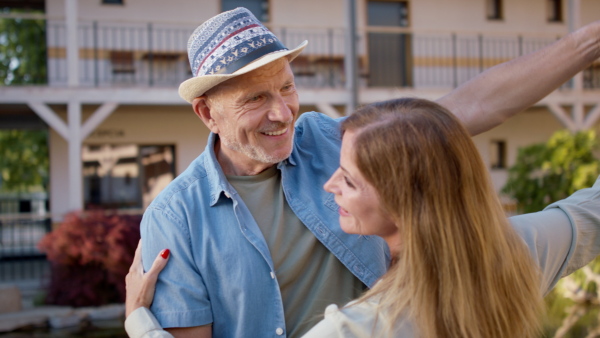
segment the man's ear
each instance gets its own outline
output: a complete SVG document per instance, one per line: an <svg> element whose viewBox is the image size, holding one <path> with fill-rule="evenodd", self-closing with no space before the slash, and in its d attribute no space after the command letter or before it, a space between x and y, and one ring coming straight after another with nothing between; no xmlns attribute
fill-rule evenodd
<svg viewBox="0 0 600 338"><path fill-rule="evenodd" d="M195 113L213 133L218 134L219 130L216 122L213 118L210 104L208 100L207 96L203 95L194 99L192 102L192 106Z"/></svg>

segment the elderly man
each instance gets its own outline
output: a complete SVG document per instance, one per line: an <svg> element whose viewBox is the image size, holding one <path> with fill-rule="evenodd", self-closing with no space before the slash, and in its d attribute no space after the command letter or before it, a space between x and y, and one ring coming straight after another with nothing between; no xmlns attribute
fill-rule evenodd
<svg viewBox="0 0 600 338"><path fill-rule="evenodd" d="M211 131L205 151L153 201L146 211L142 222L143 254L146 271L160 250L168 247L172 252L169 264L159 277L152 309L161 325L177 336L261 337L274 336L299 336L317 322L325 306L332 303L343 304L357 296L385 273L389 259L389 251L381 239L369 236L347 235L339 228L338 209L331 194L325 193L321 187L339 165L340 138L337 121L317 113L300 114L298 98L290 63L303 49L306 42L290 51L246 9L240 8L215 16L197 28L188 42L189 57L194 76L180 85L180 95L191 104L195 113ZM539 100L600 56L600 23L595 23L538 52L490 69L438 101L456 114L473 134L487 130Z"/></svg>

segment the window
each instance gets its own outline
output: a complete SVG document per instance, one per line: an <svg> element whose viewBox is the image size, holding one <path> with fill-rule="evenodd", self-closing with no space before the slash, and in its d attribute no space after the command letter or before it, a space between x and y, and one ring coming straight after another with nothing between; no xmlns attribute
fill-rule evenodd
<svg viewBox="0 0 600 338"><path fill-rule="evenodd" d="M600 64L594 64L596 65L592 65L583 71L583 87L586 89L599 89L600 87Z"/></svg>
<svg viewBox="0 0 600 338"><path fill-rule="evenodd" d="M505 169L507 164L506 161L506 142L503 140L492 140L490 144L490 167L493 169Z"/></svg>
<svg viewBox="0 0 600 338"><path fill-rule="evenodd" d="M267 22L270 20L269 15L269 0L222 0L221 2L222 6L221 7L222 11L226 11L234 9L238 7L244 7L251 11L259 20L263 22Z"/></svg>
<svg viewBox="0 0 600 338"><path fill-rule="evenodd" d="M499 20L503 19L503 11L502 0L487 0L487 16L488 20Z"/></svg>
<svg viewBox="0 0 600 338"><path fill-rule="evenodd" d="M550 22L562 22L563 20L562 9L562 0L547 0L547 4L548 20Z"/></svg>
<svg viewBox="0 0 600 338"><path fill-rule="evenodd" d="M368 26L381 26L404 27L408 27L409 25L408 3L405 1L368 1Z"/></svg>
<svg viewBox="0 0 600 338"><path fill-rule="evenodd" d="M124 4L124 0L101 0L102 4L111 4L122 5Z"/></svg>
<svg viewBox="0 0 600 338"><path fill-rule="evenodd" d="M84 186L84 200L86 209L95 207L124 209L129 208L145 208L169 182L175 178L174 161L174 146L170 145L142 146L131 144L112 145L108 144L101 145L84 145L82 151Z"/></svg>
<svg viewBox="0 0 600 338"><path fill-rule="evenodd" d="M367 5L367 22L371 29L367 37L368 55L368 86L373 87L403 87L412 86L412 69L412 35L402 28L410 26L408 1L384 0L368 0ZM400 28L395 31L389 28ZM385 27L384 30L378 27Z"/></svg>

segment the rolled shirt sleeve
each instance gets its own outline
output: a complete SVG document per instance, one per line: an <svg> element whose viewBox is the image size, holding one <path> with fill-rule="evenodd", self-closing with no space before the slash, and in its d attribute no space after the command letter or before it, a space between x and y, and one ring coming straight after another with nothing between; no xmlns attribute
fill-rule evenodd
<svg viewBox="0 0 600 338"><path fill-rule="evenodd" d="M150 268L154 259L161 250L168 248L171 252L169 262L165 268L159 275L154 299L151 309L161 325L166 328L173 327L191 327L209 324L213 322L211 305L203 278L195 261L187 224L177 215L185 215L184 211L177 214L168 207L158 208L150 206L144 214L141 227L143 243L142 248L144 267L146 271Z"/></svg>
<svg viewBox="0 0 600 338"><path fill-rule="evenodd" d="M542 289L546 293L563 277L584 266L600 254L600 177L591 188L579 190L567 198L553 203L540 212L511 217L510 221L528 246L534 259L541 266L542 276Z"/></svg>

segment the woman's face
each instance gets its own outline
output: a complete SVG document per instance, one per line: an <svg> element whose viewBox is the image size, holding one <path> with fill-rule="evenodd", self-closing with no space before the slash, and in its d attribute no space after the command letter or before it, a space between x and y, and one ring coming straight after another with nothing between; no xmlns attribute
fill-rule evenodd
<svg viewBox="0 0 600 338"><path fill-rule="evenodd" d="M394 223L383 212L380 206L379 197L375 189L362 175L355 163L355 155L353 151L353 147L356 134L352 131L348 131L343 135L340 162L340 166L324 186L325 190L334 194L336 202L339 206L340 224L343 231L350 234L377 235L384 238L389 242L389 237L393 237L397 236L398 229Z"/></svg>

